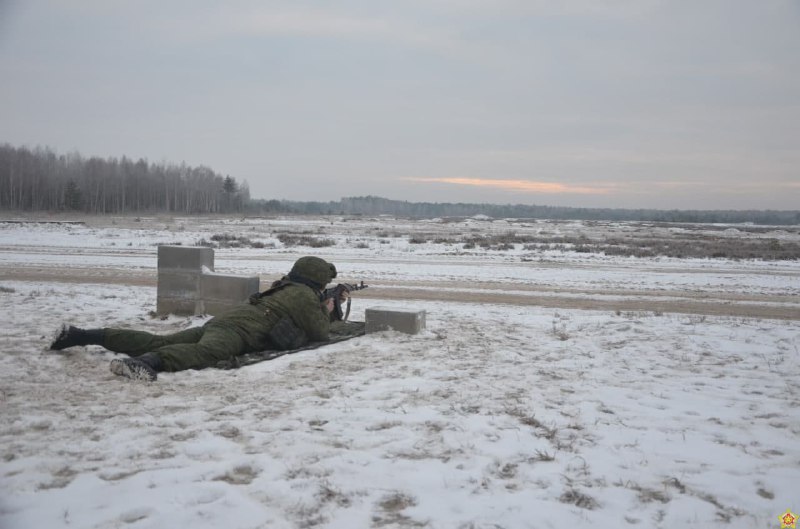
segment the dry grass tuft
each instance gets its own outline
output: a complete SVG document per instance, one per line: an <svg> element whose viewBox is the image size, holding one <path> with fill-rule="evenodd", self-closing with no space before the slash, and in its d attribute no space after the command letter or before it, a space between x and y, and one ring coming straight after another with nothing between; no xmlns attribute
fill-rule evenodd
<svg viewBox="0 0 800 529"><path fill-rule="evenodd" d="M589 510L593 510L599 507L599 503L592 497L573 489L567 489L558 499L563 503L572 504L580 508Z"/></svg>
<svg viewBox="0 0 800 529"><path fill-rule="evenodd" d="M414 520L400 511L417 504L416 499L406 494L399 492L395 492L381 499L378 503L378 507L381 512L372 516L372 521L373 527L383 527L387 526L396 527L425 527L429 523Z"/></svg>
<svg viewBox="0 0 800 529"><path fill-rule="evenodd" d="M214 481L220 481L235 485L249 485L258 475L258 471L247 465L238 466L221 476L214 478Z"/></svg>

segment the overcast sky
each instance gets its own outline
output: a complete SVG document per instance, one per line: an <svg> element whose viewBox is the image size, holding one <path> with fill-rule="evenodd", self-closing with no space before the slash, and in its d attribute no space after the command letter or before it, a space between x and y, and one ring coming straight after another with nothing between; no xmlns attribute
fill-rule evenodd
<svg viewBox="0 0 800 529"><path fill-rule="evenodd" d="M248 182L253 198L324 200L367 194L412 201L517 203L598 207L706 209L800 209L800 2L793 0L439 0L304 2L168 0L0 0L0 142L106 157L120 156L205 166Z"/></svg>

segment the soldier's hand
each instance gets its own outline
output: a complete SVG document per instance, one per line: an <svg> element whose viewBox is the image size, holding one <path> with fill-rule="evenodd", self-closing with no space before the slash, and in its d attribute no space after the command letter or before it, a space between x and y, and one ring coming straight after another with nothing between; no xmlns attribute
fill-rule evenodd
<svg viewBox="0 0 800 529"><path fill-rule="evenodd" d="M333 312L334 308L334 299L332 298L327 298L323 303L323 305L327 311L329 313Z"/></svg>

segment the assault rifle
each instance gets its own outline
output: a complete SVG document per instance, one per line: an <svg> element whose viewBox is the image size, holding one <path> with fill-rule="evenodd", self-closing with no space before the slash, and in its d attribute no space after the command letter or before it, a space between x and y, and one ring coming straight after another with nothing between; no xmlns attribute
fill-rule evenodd
<svg viewBox="0 0 800 529"><path fill-rule="evenodd" d="M326 289L322 292L322 301L324 302L329 299L333 299L334 303L334 309L332 313L337 320L346 321L349 316L351 303L351 298L347 296L346 311L342 310L342 295L349 294L354 291L362 290L368 287L362 280L359 284L355 284L341 283L333 287Z"/></svg>

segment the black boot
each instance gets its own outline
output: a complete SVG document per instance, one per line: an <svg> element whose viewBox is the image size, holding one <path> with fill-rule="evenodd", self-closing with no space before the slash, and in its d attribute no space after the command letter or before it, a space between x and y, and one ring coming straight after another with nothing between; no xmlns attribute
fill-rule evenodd
<svg viewBox="0 0 800 529"><path fill-rule="evenodd" d="M149 352L139 356L135 358L151 367L154 371L159 372L163 371L163 362L160 356L157 353Z"/></svg>
<svg viewBox="0 0 800 529"><path fill-rule="evenodd" d="M163 363L160 357L154 353L147 353L135 358L129 358L115 359L111 361L110 368L111 372L116 375L125 377L134 380L150 382L157 380L157 372L162 371Z"/></svg>
<svg viewBox="0 0 800 529"><path fill-rule="evenodd" d="M85 330L69 325L64 324L57 332L53 341L50 345L50 350L61 350L69 347L89 345L102 345L105 337L105 329L91 329Z"/></svg>

